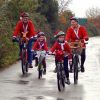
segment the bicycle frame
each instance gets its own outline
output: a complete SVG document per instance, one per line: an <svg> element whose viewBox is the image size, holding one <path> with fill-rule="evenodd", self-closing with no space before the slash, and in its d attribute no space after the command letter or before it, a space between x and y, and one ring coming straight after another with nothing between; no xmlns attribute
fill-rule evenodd
<svg viewBox="0 0 100 100"><path fill-rule="evenodd" d="M37 56L39 64L38 65L38 77L39 79L42 78L43 67L42 62L44 59L46 55L46 51L42 50L38 51L37 52Z"/></svg>
<svg viewBox="0 0 100 100"><path fill-rule="evenodd" d="M19 45L21 45L22 46L21 51L21 56L20 54L21 58L21 63L22 69L22 73L25 74L28 72L28 63L27 59L28 57L27 52L27 48L28 40L26 36L28 32L24 33L22 32L21 36L17 39L19 39L17 42L19 41Z"/></svg>
<svg viewBox="0 0 100 100"><path fill-rule="evenodd" d="M77 84L78 80L78 73L79 69L78 71L80 64L79 55L80 57L81 53L83 48L82 49L82 45L81 41L75 41L77 42L72 42L71 46L72 50L73 58L73 65L72 63L74 70L74 84Z"/></svg>

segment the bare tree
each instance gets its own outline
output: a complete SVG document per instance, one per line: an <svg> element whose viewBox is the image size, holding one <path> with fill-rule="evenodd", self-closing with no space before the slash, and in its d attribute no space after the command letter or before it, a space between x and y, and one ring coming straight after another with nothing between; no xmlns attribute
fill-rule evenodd
<svg viewBox="0 0 100 100"><path fill-rule="evenodd" d="M99 15L100 17L100 8L96 7L97 8L91 8L86 11L86 16L89 18L93 18L93 19L98 17Z"/></svg>
<svg viewBox="0 0 100 100"><path fill-rule="evenodd" d="M58 0L59 4L59 11L60 13L67 9L69 4L70 4L72 0Z"/></svg>
<svg viewBox="0 0 100 100"><path fill-rule="evenodd" d="M86 15L88 19L88 21L93 23L96 27L100 29L100 8L96 7L97 8L91 8L87 10Z"/></svg>

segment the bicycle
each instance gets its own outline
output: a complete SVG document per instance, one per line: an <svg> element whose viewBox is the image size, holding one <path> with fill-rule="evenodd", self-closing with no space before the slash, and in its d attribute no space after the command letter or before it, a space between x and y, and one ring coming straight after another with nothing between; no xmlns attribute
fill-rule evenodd
<svg viewBox="0 0 100 100"><path fill-rule="evenodd" d="M20 43L18 44L22 46L20 54L21 59L21 63L22 71L23 75L27 73L28 73L28 63L27 58L28 60L27 48L28 40L26 36L28 32L24 33L23 31L21 34L21 37L19 37L14 41L16 42Z"/></svg>
<svg viewBox="0 0 100 100"><path fill-rule="evenodd" d="M57 62L57 67L56 65L57 69L57 82L58 90L61 91L59 92L64 91L65 87L65 76L64 65L63 64L64 60L61 56L63 55L64 57L63 53L60 55L59 55L61 59ZM49 54L52 55L57 55L57 52L60 52L58 51L54 54Z"/></svg>
<svg viewBox="0 0 100 100"><path fill-rule="evenodd" d="M43 65L42 63L45 58L46 54L46 51L44 50L38 50L40 51L35 51L37 52L38 62L38 79L41 79L43 74L43 68L44 70Z"/></svg>
<svg viewBox="0 0 100 100"><path fill-rule="evenodd" d="M79 57L81 54L83 47L82 48L83 43L80 41L74 41L76 42L72 42L71 41L70 46L72 50L73 58L73 62L72 60L73 64L72 62L72 67L74 71L74 84L77 84L78 82L78 74L80 66L81 66L80 63Z"/></svg>

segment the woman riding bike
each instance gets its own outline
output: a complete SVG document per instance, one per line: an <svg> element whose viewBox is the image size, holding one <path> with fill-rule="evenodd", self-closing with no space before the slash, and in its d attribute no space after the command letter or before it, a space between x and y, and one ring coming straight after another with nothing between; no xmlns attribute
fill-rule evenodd
<svg viewBox="0 0 100 100"><path fill-rule="evenodd" d="M88 41L89 37L88 38L88 34L85 28L82 26L78 24L78 19L75 17L71 17L73 18L70 18L71 23L71 27L67 30L66 35L65 41L66 40L68 42L74 42L78 40L82 40L81 41L84 45L83 44L84 49L82 50L81 57L81 72L84 72L85 71L84 67L84 63L86 58L86 46L84 40L87 41ZM71 68L70 70L72 70Z"/></svg>

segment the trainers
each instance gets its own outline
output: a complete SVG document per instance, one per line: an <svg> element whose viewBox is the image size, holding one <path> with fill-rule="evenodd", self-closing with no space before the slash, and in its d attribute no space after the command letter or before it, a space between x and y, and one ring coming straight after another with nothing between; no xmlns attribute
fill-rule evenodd
<svg viewBox="0 0 100 100"><path fill-rule="evenodd" d="M43 72L44 75L46 75L46 69L44 69Z"/></svg>
<svg viewBox="0 0 100 100"><path fill-rule="evenodd" d="M81 66L81 72L85 72L84 66Z"/></svg>
<svg viewBox="0 0 100 100"><path fill-rule="evenodd" d="M33 68L32 64L29 64L29 68Z"/></svg>
<svg viewBox="0 0 100 100"><path fill-rule="evenodd" d="M65 79L65 83L69 85L70 85L70 80L69 79Z"/></svg>

